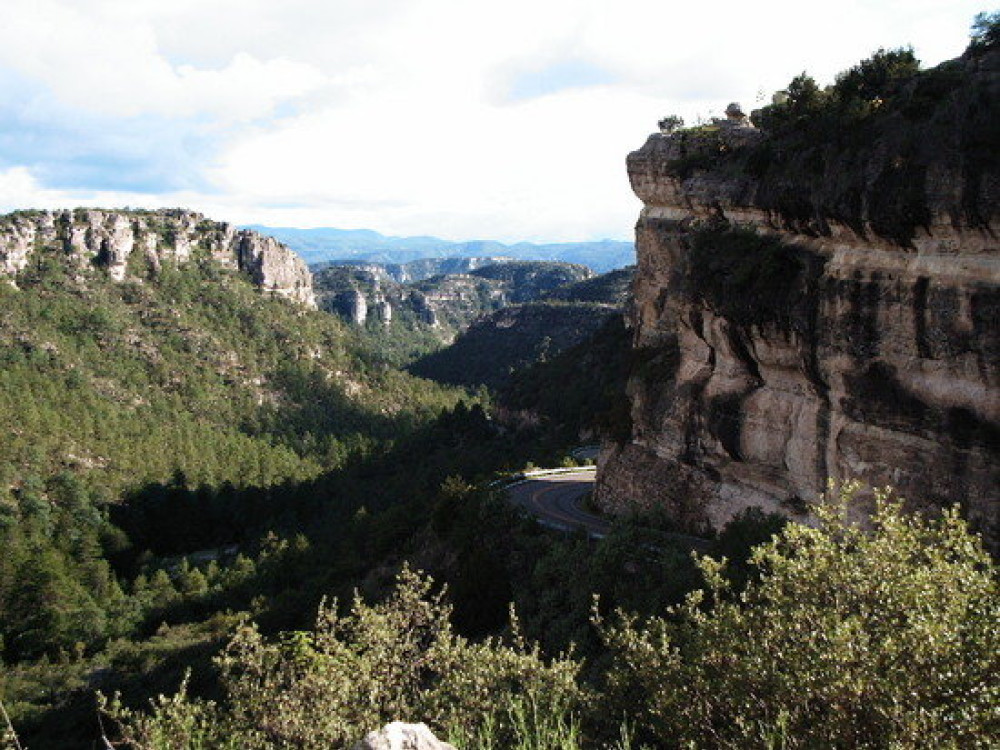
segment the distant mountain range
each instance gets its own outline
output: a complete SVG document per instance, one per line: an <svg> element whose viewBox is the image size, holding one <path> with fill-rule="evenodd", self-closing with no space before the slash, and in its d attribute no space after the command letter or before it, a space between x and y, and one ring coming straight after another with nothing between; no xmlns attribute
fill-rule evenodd
<svg viewBox="0 0 1000 750"><path fill-rule="evenodd" d="M349 260L399 264L426 258L501 256L521 260L548 260L586 265L599 274L635 263L634 243L625 241L605 240L593 242L581 242L538 244L523 242L510 245L490 240L455 242L427 236L407 237L390 237L371 230L347 230L332 228L306 229L249 225L248 227L264 234L272 235L302 256L310 265L342 260Z"/></svg>

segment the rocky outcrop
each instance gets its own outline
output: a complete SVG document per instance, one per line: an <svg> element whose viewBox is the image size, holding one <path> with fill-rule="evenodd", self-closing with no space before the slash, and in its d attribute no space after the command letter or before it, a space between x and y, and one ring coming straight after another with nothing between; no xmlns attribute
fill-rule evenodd
<svg viewBox="0 0 1000 750"><path fill-rule="evenodd" d="M917 505L962 504L974 525L997 541L1000 489L1000 184L995 147L983 149L984 128L995 127L1000 91L1000 62L995 54L959 62L967 78L923 119L905 108L876 120L839 142L795 149L748 126L655 135L627 160L631 185L644 205L637 227L638 272L635 286L634 361L628 387L632 424L629 440L605 446L599 461L597 500L609 511L664 508L687 531L719 526L748 505L802 517L831 480L858 478L874 486L891 485Z"/></svg>
<svg viewBox="0 0 1000 750"><path fill-rule="evenodd" d="M408 724L401 722L392 722L376 732L372 732L354 746L352 750L457 750L451 744L438 740L425 724Z"/></svg>
<svg viewBox="0 0 1000 750"><path fill-rule="evenodd" d="M569 289L575 283L593 278L593 274L587 267L562 263L501 260L494 264L490 258L461 258L418 261L401 265L359 264L355 263L335 264L317 269L315 281L319 306L360 326L372 317L387 326L397 325L430 331L443 343L448 343L475 320L513 303L532 301L562 288ZM469 270L423 278L423 274L432 268L441 269L456 268ZM396 279L418 277L417 281L401 283Z"/></svg>
<svg viewBox="0 0 1000 750"><path fill-rule="evenodd" d="M0 217L0 275L16 283L17 276L27 268L36 254L44 252L60 252L81 268L92 266L104 268L113 279L121 281L143 269L157 270L166 262L184 264L195 258L203 258L246 274L259 288L310 307L316 307L311 274L301 259L274 239L224 223L211 221L197 213L179 209L148 211L76 209L56 211L19 211Z"/></svg>

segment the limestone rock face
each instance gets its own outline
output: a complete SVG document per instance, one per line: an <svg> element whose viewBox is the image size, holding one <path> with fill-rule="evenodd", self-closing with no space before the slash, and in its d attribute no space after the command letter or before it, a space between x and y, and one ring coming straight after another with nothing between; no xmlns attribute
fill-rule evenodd
<svg viewBox="0 0 1000 750"><path fill-rule="evenodd" d="M354 290L348 294L349 317L352 323L359 325L364 324L367 319L367 303L363 294L360 291Z"/></svg>
<svg viewBox="0 0 1000 750"><path fill-rule="evenodd" d="M189 262L199 253L219 265L246 273L259 288L310 307L316 307L311 275L303 260L274 239L249 230L240 230L227 223L210 221L198 213L177 209L149 211L76 209L53 211L20 211L0 217L0 275L15 283L18 275L27 268L36 252L61 252L82 268L89 264L105 268L111 278L121 281L129 276L130 260L141 252L141 261L158 270L166 260L182 264Z"/></svg>
<svg viewBox="0 0 1000 750"><path fill-rule="evenodd" d="M625 443L605 445L598 463L597 500L608 510L664 508L688 531L717 528L748 505L804 517L806 503L822 494L828 481L857 478L873 486L891 485L915 505L963 505L970 520L995 545L1000 529L1000 186L995 158L981 158L973 170L960 142L921 143L905 153L897 150L892 122L859 157L853 175L844 177L842 157L831 153L824 172L807 184L777 173L715 168L684 169L699 146L683 134L655 135L628 159L629 178L644 206L637 225L638 272L634 289L635 362L628 386L633 432ZM707 226L723 231L743 226L782 242L774 257L783 259L769 277L737 258L738 269L711 266L725 251L704 246ZM1000 100L996 62L977 60L976 86L994 101ZM766 137L755 130L738 128L719 133L726 150L735 151ZM728 272L764 280L735 295L719 279Z"/></svg>
<svg viewBox="0 0 1000 750"><path fill-rule="evenodd" d="M438 740L424 723L408 724L401 722L393 722L376 732L372 732L354 746L352 750L455 750L454 745Z"/></svg>

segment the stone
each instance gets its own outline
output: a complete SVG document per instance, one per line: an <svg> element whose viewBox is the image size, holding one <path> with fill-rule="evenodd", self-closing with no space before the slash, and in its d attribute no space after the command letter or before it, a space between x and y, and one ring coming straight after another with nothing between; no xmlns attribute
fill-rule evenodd
<svg viewBox="0 0 1000 750"><path fill-rule="evenodd" d="M345 293L344 297L343 308L345 315L351 323L358 325L362 325L366 322L368 314L368 305L364 294L360 291L355 289Z"/></svg>
<svg viewBox="0 0 1000 750"><path fill-rule="evenodd" d="M166 259L182 264L189 262L195 250L204 251L212 261L222 266L246 273L259 288L311 308L316 307L311 274L302 259L274 239L250 230L238 230L230 224L212 221L197 213L180 209L114 211L78 209L55 211L19 211L0 217L0 277L14 282L36 252L62 252L80 266L96 265L105 269L112 280L123 281L129 276L129 260L134 252L141 252L153 270L158 270Z"/></svg>
<svg viewBox="0 0 1000 750"><path fill-rule="evenodd" d="M741 127L746 127L750 125L749 117L745 114L741 105L736 102L732 102L727 107L725 111L727 125Z"/></svg>
<svg viewBox="0 0 1000 750"><path fill-rule="evenodd" d="M376 732L371 732L362 740L354 745L352 750L456 750L453 745L438 740L425 724L409 724L401 722L392 722Z"/></svg>
<svg viewBox="0 0 1000 750"><path fill-rule="evenodd" d="M663 509L686 531L718 529L743 508L755 505L810 522L805 501L819 500L829 480L859 479L873 486L891 485L915 507L937 508L960 502L972 525L996 546L1000 532L1000 199L995 161L983 160L981 174L967 168L960 144L922 141L909 162L900 162L891 147L899 135L887 129L852 166L833 155L814 182L790 185L788 176L706 168L679 175L674 168L699 145L682 134L653 136L627 159L632 189L644 204L636 229L638 264L633 315L637 361L628 385L632 422L632 436L622 444L605 444L598 462L596 501L610 512ZM707 225L751 228L782 243L800 269L789 276L776 316L754 320L733 312L779 304L751 293L745 300L716 299L697 270L692 248L694 232ZM918 225L903 231L890 222L902 189L912 189L926 210ZM976 95L1000 99L1000 76L974 73L974 85L954 96L948 106L977 105ZM753 128L720 130L721 143L732 150L766 136ZM901 168L921 177L914 189L902 183ZM843 199L844 184L860 192L855 203ZM793 212L782 200L791 188L798 199Z"/></svg>

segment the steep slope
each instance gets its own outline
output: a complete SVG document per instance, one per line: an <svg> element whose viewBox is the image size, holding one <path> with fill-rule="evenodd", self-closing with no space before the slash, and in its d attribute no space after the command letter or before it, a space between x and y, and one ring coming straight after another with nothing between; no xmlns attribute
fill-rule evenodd
<svg viewBox="0 0 1000 750"><path fill-rule="evenodd" d="M476 321L448 347L423 357L410 366L410 372L442 382L470 386L486 385L498 388L506 383L511 373L540 361L548 360L564 350L581 344L592 337L613 319L620 318L627 304L628 290L632 274L631 269L624 269L600 276L562 285L547 291L536 301L510 305ZM518 274L514 267L504 265L482 269L483 273ZM528 284L525 289L533 295L541 290ZM518 408L528 405L522 398Z"/></svg>
<svg viewBox="0 0 1000 750"><path fill-rule="evenodd" d="M881 70L878 56L843 75L832 90L804 95L760 113L764 132L737 122L654 136L628 159L629 180L644 205L637 227L638 268L633 370L629 383L632 429L626 442L606 445L599 467L599 499L608 510L660 507L689 529L719 526L749 504L796 514L823 492L828 479L858 478L875 485L892 485L911 500L936 506L959 502L979 528L995 534L1000 500L1000 189L999 151L1000 53L976 49L960 59L912 76L884 76L880 90L864 95L849 90L859 79Z"/></svg>
<svg viewBox="0 0 1000 750"><path fill-rule="evenodd" d="M191 483L269 484L312 475L341 461L363 434L387 436L412 421L426 392L434 408L450 401L435 389L398 373L370 371L369 356L354 335L332 317L309 309L313 299L308 270L296 256L272 240L183 212L99 212L19 213L0 220L0 255L6 264L8 283L0 283L0 421L7 437L0 445L0 496L14 505L22 486L65 472L88 479L110 499L124 487L165 480L180 470Z"/></svg>
<svg viewBox="0 0 1000 750"><path fill-rule="evenodd" d="M621 434L623 422L627 422L627 403L624 395L631 357L631 332L626 326L624 316L619 314L604 318L602 325L596 332L552 356L515 370L497 392L494 402L494 412L501 423L516 428L535 426L553 432L562 445L576 445L596 441L600 434Z"/></svg>
<svg viewBox="0 0 1000 750"><path fill-rule="evenodd" d="M121 282L127 277L141 277L149 268L158 269L165 263L181 265L206 262L245 273L260 289L295 300L307 306L314 306L311 276L303 261L273 238L248 230L240 230L229 224L209 220L200 214L182 209L113 211L77 209L56 211L19 211L0 217L0 276L13 280L34 262L40 262L47 255L37 251L62 252L77 266L98 265L113 279Z"/></svg>

